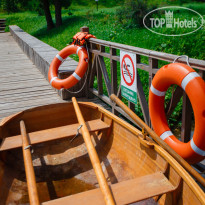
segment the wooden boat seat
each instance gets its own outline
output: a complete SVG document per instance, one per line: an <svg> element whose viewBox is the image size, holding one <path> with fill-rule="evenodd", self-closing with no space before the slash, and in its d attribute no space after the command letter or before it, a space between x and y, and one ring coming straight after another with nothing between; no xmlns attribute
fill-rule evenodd
<svg viewBox="0 0 205 205"><path fill-rule="evenodd" d="M166 193L171 192L175 190L175 188L168 180L161 171L156 173L152 174L121 182L111 185L111 190L114 196L117 205L128 204L132 203L146 199ZM98 204L99 205L103 205L105 204L102 193L99 187L96 189L90 190L85 192L81 192L81 193L53 200L42 203L42 205L55 205L59 204L64 205L70 204L81 205L94 205Z"/></svg>
<svg viewBox="0 0 205 205"><path fill-rule="evenodd" d="M76 124L68 125L60 127L49 129L33 132L29 133L30 143L32 144L36 144L49 141L60 139L68 137L72 137L76 135L78 126L80 125L77 122ZM10 150L11 149L18 148L22 147L22 139L21 135L16 135L18 136L14 136L5 138L0 146L0 151ZM101 130L108 129L110 126L101 120L99 119L96 120L88 121L87 120L86 124L90 132L97 131Z"/></svg>

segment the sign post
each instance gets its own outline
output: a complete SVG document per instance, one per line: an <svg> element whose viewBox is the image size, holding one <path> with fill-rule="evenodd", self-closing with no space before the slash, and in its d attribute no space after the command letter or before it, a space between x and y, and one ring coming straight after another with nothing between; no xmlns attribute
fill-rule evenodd
<svg viewBox="0 0 205 205"><path fill-rule="evenodd" d="M127 99L135 104L137 104L137 77L136 60L136 56L135 54L123 51L120 51L120 58L121 76L121 95Z"/></svg>
<svg viewBox="0 0 205 205"><path fill-rule="evenodd" d="M98 1L100 0L95 0L96 2L97 8L97 12L98 10Z"/></svg>

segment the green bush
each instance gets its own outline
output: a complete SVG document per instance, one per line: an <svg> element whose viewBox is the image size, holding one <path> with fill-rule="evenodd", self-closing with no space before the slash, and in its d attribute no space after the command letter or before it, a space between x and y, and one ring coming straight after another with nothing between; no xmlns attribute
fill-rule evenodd
<svg viewBox="0 0 205 205"><path fill-rule="evenodd" d="M7 13L17 12L18 10L17 5L18 1L16 0L1 0L1 7L3 10L9 12Z"/></svg>
<svg viewBox="0 0 205 205"><path fill-rule="evenodd" d="M38 13L38 15L42 16L44 15L43 2L41 1L33 0L29 0L31 1L27 1L27 6L26 4L24 8L27 10L34 11Z"/></svg>
<svg viewBox="0 0 205 205"><path fill-rule="evenodd" d="M99 7L105 7L107 8L121 5L124 1L125 0L99 0L98 3ZM96 1L94 0L72 0L72 4L75 5L84 6L95 7L96 5Z"/></svg>
<svg viewBox="0 0 205 205"><path fill-rule="evenodd" d="M125 0L124 4L121 8L117 9L116 14L117 17L119 22L127 28L138 27L138 28L143 27L143 19L146 14L150 11L154 9L154 7L148 5L147 1L141 0Z"/></svg>

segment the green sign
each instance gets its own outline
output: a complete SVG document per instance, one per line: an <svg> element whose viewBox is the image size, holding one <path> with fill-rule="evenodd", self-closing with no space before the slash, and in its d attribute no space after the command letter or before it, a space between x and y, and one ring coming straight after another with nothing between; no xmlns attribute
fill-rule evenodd
<svg viewBox="0 0 205 205"><path fill-rule="evenodd" d="M128 100L134 103L135 104L137 104L137 93L133 91L128 88L121 85L121 95L127 99Z"/></svg>

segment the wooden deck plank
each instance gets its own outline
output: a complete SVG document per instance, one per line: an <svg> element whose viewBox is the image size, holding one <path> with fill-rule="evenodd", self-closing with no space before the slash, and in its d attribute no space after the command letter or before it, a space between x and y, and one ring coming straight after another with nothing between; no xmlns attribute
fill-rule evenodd
<svg viewBox="0 0 205 205"><path fill-rule="evenodd" d="M7 65L11 65L9 64L15 65L19 65L19 63L19 61L6 61L1 64L4 65L2 64ZM29 65L33 65L32 62L28 62L28 59L23 60L22 58L20 61L21 63L20 64L23 65L28 66Z"/></svg>
<svg viewBox="0 0 205 205"><path fill-rule="evenodd" d="M117 205L121 205L133 203L139 201L156 196L169 192L174 191L175 188L160 171L156 173L152 174L133 179L121 182L111 185L111 189L115 200ZM81 205L96 205L94 204L103 205L105 204L103 198L103 196L99 188L92 190L73 195L42 203L42 205L55 205L59 204L64 205L70 204Z"/></svg>
<svg viewBox="0 0 205 205"><path fill-rule="evenodd" d="M10 33L2 33L0 36L0 73L1 71L0 80L0 120L5 117L13 114L33 107L60 102L64 102L58 95L55 90L51 87L42 74L35 65L31 62L18 45L13 38ZM46 51L52 48L40 41L37 44L33 45L33 49L37 50L47 57L52 59L53 51L51 50L47 56ZM76 66L77 62L70 58L69 57L60 69L63 70L67 67L71 68ZM83 101L91 101L99 104L109 110L111 108L97 98L93 99L80 99ZM30 44L32 44L32 36Z"/></svg>
<svg viewBox="0 0 205 205"><path fill-rule="evenodd" d="M9 73L3 73L2 72L1 77L7 77L5 76L12 77L18 77L19 76L18 72L16 72L15 70ZM22 73L21 77L25 77L23 76L27 77L30 76L30 71L26 70ZM38 72L34 74L36 75L40 75L40 76L42 75Z"/></svg>
<svg viewBox="0 0 205 205"><path fill-rule="evenodd" d="M9 55L6 59L5 57L3 58L2 56L1 60L2 64L5 62L9 62L7 63L14 61L16 62L14 63L21 62L23 60L27 60L27 56L22 57L18 58L18 57L13 58L15 57L9 58Z"/></svg>
<svg viewBox="0 0 205 205"><path fill-rule="evenodd" d="M10 33L2 33L0 36L0 73L1 71L0 80L0 120L4 117L26 109L42 105L51 104L59 102L64 102L60 98L56 92L49 84L41 73L33 63L31 62L18 45L13 38Z"/></svg>
<svg viewBox="0 0 205 205"><path fill-rule="evenodd" d="M29 93L32 92L38 91L42 91L43 94L44 90L52 90L47 86L36 86L34 87L27 87L19 89L11 89L6 91L2 91L0 92L0 96L8 95L13 94L17 94L17 93L19 94L24 93L28 93L28 97L29 97Z"/></svg>
<svg viewBox="0 0 205 205"><path fill-rule="evenodd" d="M2 104L6 102L15 102L21 100L23 100L28 97L26 96L29 94L25 93L21 93L21 95L17 94L8 95L0 96L0 104ZM49 90L48 91L44 91L44 93L43 93L40 91L36 91L31 93L29 96L30 97L45 96L45 94L49 96L50 94L52 97L53 93L53 92Z"/></svg>
<svg viewBox="0 0 205 205"><path fill-rule="evenodd" d="M3 83L1 80L1 86L4 87L4 86L7 87L12 85L16 87L18 85L25 85L26 82L26 85L35 85L37 82L38 84L41 83L47 85L48 85L48 84L44 78L43 80L41 76L41 78L39 77L40 78L31 79L27 79L21 80L21 79L20 77L18 81L10 81L10 78L8 82L8 79L6 83L4 80Z"/></svg>
<svg viewBox="0 0 205 205"><path fill-rule="evenodd" d="M9 80L8 82L8 77L6 78L1 78L2 85L3 84L18 83L18 82L23 83L27 81L36 80L42 80L42 76L38 76L31 78L33 77L27 76L25 77L21 77L20 79L17 77L14 78L10 77L9 76Z"/></svg>
<svg viewBox="0 0 205 205"><path fill-rule="evenodd" d="M15 61L12 61L8 63L2 63L2 67L3 65L5 69L6 67L5 71L6 73L10 73L11 69L13 71L17 70L21 70L23 69L29 71L36 71L36 73L40 73L39 72L33 64L23 64L22 61L19 65L19 62Z"/></svg>
<svg viewBox="0 0 205 205"><path fill-rule="evenodd" d="M14 71L9 72L11 73L5 73L1 74L2 79L3 78L7 78L5 77L10 78L18 78L19 76L18 77L18 72L14 70ZM20 77L25 77L25 78L30 76L30 72L26 70L25 70ZM39 73L35 73L35 76L43 76Z"/></svg>
<svg viewBox="0 0 205 205"><path fill-rule="evenodd" d="M11 90L22 89L37 86L35 85L40 86L49 86L45 80L41 82L37 82L36 80L36 83L30 83L18 84L14 84L14 85L13 87L6 85L1 85L0 88L0 92L2 91Z"/></svg>
<svg viewBox="0 0 205 205"><path fill-rule="evenodd" d="M4 104L0 104L0 111L4 112L2 111L6 110L11 109L15 107L16 108L25 108L23 107L27 105L34 106L38 106L38 102L39 103L56 101L54 102L60 102L61 100L60 98L56 98L56 96L55 95L51 96L46 96L48 98L45 98L45 96L42 96L37 97L30 99L32 98L25 98L25 100L17 102L6 103Z"/></svg>
<svg viewBox="0 0 205 205"><path fill-rule="evenodd" d="M17 107L21 107L28 104L28 102L30 106L31 105L35 104L39 101L43 102L47 100L49 100L45 99L45 95L32 95L34 96L29 96L29 97L28 99L25 95L24 98L25 99L17 100L13 99L13 100L6 99L5 101L1 101L0 104L0 110L3 110L14 107L14 106ZM51 94L46 96L48 97L46 98L50 98L49 99L50 100L49 101L57 99L56 98L56 96ZM33 99L35 96L35 100ZM58 100L60 100L59 98ZM23 101L25 102L22 102Z"/></svg>

